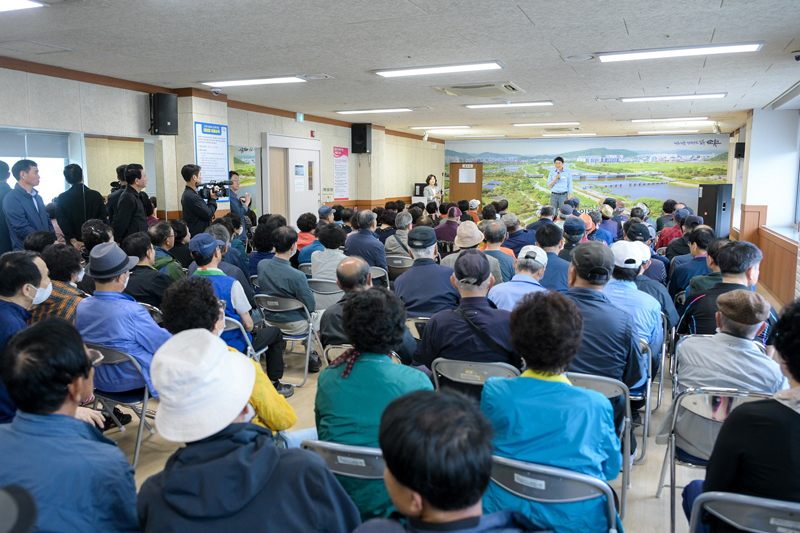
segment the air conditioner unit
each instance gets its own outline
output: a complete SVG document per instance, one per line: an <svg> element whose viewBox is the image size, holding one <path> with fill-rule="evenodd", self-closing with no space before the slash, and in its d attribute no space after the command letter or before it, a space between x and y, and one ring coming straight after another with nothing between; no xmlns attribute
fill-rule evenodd
<svg viewBox="0 0 800 533"><path fill-rule="evenodd" d="M451 96L465 96L482 98L503 97L511 95L522 94L526 92L518 86L511 82L500 82L496 83L485 83L465 84L442 87L434 87L438 90L442 91Z"/></svg>

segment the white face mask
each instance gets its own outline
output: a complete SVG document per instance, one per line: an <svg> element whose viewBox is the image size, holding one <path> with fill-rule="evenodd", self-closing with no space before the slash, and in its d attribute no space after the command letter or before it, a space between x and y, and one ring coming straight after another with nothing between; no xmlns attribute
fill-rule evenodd
<svg viewBox="0 0 800 533"><path fill-rule="evenodd" d="M240 235L242 235L244 231L244 227L241 227L238 232L237 234Z"/></svg>
<svg viewBox="0 0 800 533"><path fill-rule="evenodd" d="M32 305L37 305L42 303L48 299L52 292L52 283L49 283L47 287L45 288L34 287L36 294L33 299Z"/></svg>
<svg viewBox="0 0 800 533"><path fill-rule="evenodd" d="M85 273L85 269L83 268L82 267L79 273L78 272L77 282L81 282L83 280Z"/></svg>
<svg viewBox="0 0 800 533"><path fill-rule="evenodd" d="M125 278L123 290L127 287L130 277L129 273L128 276Z"/></svg>

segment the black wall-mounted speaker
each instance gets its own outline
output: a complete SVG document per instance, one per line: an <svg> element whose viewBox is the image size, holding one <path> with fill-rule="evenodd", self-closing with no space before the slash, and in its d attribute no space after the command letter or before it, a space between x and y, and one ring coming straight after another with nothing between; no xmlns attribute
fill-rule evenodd
<svg viewBox="0 0 800 533"><path fill-rule="evenodd" d="M372 128L370 123L356 123L351 125L351 143L352 153L359 154L364 153L371 154L371 140Z"/></svg>
<svg viewBox="0 0 800 533"><path fill-rule="evenodd" d="M177 94L163 93L150 94L150 119L151 124L150 129L151 134L156 135L178 135L178 115L177 106L178 98Z"/></svg>
<svg viewBox="0 0 800 533"><path fill-rule="evenodd" d="M734 158L739 159L743 159L745 156L745 143L743 142L736 142L734 148Z"/></svg>

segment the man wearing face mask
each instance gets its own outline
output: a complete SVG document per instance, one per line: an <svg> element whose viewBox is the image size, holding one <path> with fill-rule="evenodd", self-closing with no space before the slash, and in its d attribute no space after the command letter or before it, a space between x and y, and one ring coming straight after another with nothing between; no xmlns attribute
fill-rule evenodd
<svg viewBox="0 0 800 533"><path fill-rule="evenodd" d="M54 244L45 248L41 256L47 267L52 285L52 291L49 297L43 302L34 306L31 310L32 316L28 323L33 324L49 317L59 317L69 321L74 325L77 306L80 301L89 296L76 286L84 277L84 262L80 252L71 245L61 244Z"/></svg>
<svg viewBox="0 0 800 533"><path fill-rule="evenodd" d="M76 326L86 343L94 343L124 352L135 358L142 368L143 377L132 364L104 365L98 368L95 377L95 385L98 390L109 392L124 392L147 386L154 397L159 397L150 379L150 367L154 353L172 335L155 323L147 311L130 296L122 293L128 282L131 269L139 262L139 258L126 255L124 251L112 242L94 246L85 272L95 280L96 288L94 295L81 301L77 307Z"/></svg>

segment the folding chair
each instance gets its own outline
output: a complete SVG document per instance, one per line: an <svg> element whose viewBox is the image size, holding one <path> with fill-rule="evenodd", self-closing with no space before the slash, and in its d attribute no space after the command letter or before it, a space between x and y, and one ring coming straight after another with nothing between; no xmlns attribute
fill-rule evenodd
<svg viewBox="0 0 800 533"><path fill-rule="evenodd" d="M163 315L161 311L156 307L145 303L139 302L141 306L147 310L151 317L157 325L162 325L163 321Z"/></svg>
<svg viewBox="0 0 800 533"><path fill-rule="evenodd" d="M312 339L316 341L322 352L322 344L318 333L315 329L311 314L303 303L296 299L260 294L255 295L255 303L266 317L266 312L275 313L288 313L296 311L301 311L306 317L308 325L308 330L302 334L292 335L284 333L284 339L292 341L306 341L306 352L303 379L299 384L283 381L297 387L303 387L307 381L310 356L312 349ZM269 323L280 328L280 322Z"/></svg>
<svg viewBox="0 0 800 533"><path fill-rule="evenodd" d="M388 272L389 280L393 281L405 272L413 265L414 261L410 256L391 255L387 255L386 259L388 267Z"/></svg>
<svg viewBox="0 0 800 533"><path fill-rule="evenodd" d="M662 345L658 375L659 373L658 393L656 406L652 411L654 414L660 407L662 402L665 368L666 356L670 349L675 328L669 328L668 319L665 313L661 312L661 317L664 341Z"/></svg>
<svg viewBox="0 0 800 533"><path fill-rule="evenodd" d="M406 320L406 326L411 332L413 337L418 340L421 338L422 332L425 326L430 319L430 317L408 317Z"/></svg>
<svg viewBox="0 0 800 533"><path fill-rule="evenodd" d="M314 295L316 305L315 307L317 311L321 311L340 301L345 292L338 286L336 281L331 280L313 279L309 279L308 284L309 288Z"/></svg>
<svg viewBox="0 0 800 533"><path fill-rule="evenodd" d="M441 379L443 377L452 382L471 386L479 395L488 377L497 377L512 378L520 375L520 371L516 368L509 364L498 362L479 362L463 361L441 358L436 358L431 365L431 370L435 390L441 390L442 386Z"/></svg>
<svg viewBox="0 0 800 533"><path fill-rule="evenodd" d="M249 282L251 286L256 293L259 291L258 280L258 275L251 275L249 278Z"/></svg>
<svg viewBox="0 0 800 533"><path fill-rule="evenodd" d="M679 338L675 344L674 350L671 363L672 383L672 397L674 401L679 391L679 364L678 349L681 343L689 338L700 337L711 337L714 335L706 334L697 334L693 335L685 335Z"/></svg>
<svg viewBox="0 0 800 533"><path fill-rule="evenodd" d="M676 294L674 298L674 302L675 306L679 309L685 305L686 301L686 294L684 289Z"/></svg>
<svg viewBox="0 0 800 533"><path fill-rule="evenodd" d="M549 504L570 503L606 497L607 532L617 533L616 523L617 515L615 508L613 492L607 483L591 476L562 468L531 463L495 456L493 458L491 481L512 494L523 499L539 503Z"/></svg>
<svg viewBox="0 0 800 533"><path fill-rule="evenodd" d="M305 274L309 278L311 278L312 274L312 267L311 263L304 263L299 265L299 270Z"/></svg>
<svg viewBox="0 0 800 533"><path fill-rule="evenodd" d="M389 276L388 271L380 267L374 266L369 266L372 274L373 285L376 280L380 280L382 279L385 286L388 290L390 287L389 280Z"/></svg>
<svg viewBox="0 0 800 533"><path fill-rule="evenodd" d="M256 351L248 335L241 322L233 318L226 316L225 319L225 326L223 332L239 330L247 345L245 356L253 359L260 364L262 355L267 351L269 347L265 347L258 351Z"/></svg>
<svg viewBox="0 0 800 533"><path fill-rule="evenodd" d="M353 347L352 345L348 344L342 344L340 345L329 345L324 348L323 354L327 361L329 363Z"/></svg>
<svg viewBox="0 0 800 533"><path fill-rule="evenodd" d="M184 277L188 277L189 275L189 269L187 268L182 268L184 275Z"/></svg>
<svg viewBox="0 0 800 533"><path fill-rule="evenodd" d="M634 464L638 464L642 462L646 453L647 440L649 436L650 420L651 413L650 408L650 403L651 389L653 377L652 350L648 343L644 340L640 338L640 349L645 356L650 370L644 389L638 393L630 392L630 401L645 401L645 408L643 416L643 441L640 450L639 456L634 460Z"/></svg>
<svg viewBox="0 0 800 533"><path fill-rule="evenodd" d="M345 445L315 440L304 440L301 444L302 449L311 451L321 456L330 470L335 474L346 477L367 480L382 480L385 468L385 462L380 448Z"/></svg>
<svg viewBox="0 0 800 533"><path fill-rule="evenodd" d="M656 496L659 499L665 484L666 471L669 464L670 478L670 532L675 533L676 524L676 494L677 490L676 465L705 469L706 464L697 464L679 459L676 454L676 426L679 416L684 409L705 419L723 423L734 409L745 402L772 398L769 394L758 393L725 388L709 388L689 388L680 393L675 400L671 420L668 447L666 451ZM725 397L729 401L725 409L719 409Z"/></svg>
<svg viewBox="0 0 800 533"><path fill-rule="evenodd" d="M135 470L138 462L143 432L145 425L152 435L156 433L155 429L146 421L146 416L151 416L152 411L148 412L147 405L150 398L149 390L145 384L144 388L121 392L107 392L94 388L95 399L93 407L96 411L98 401L102 402L102 409L123 432L127 430L114 415L113 410L118 405L130 408L139 418L139 423L132 466ZM127 353L100 345L87 343L88 348L98 350L104 357L100 365L114 365L131 363L139 373L143 375L142 368L136 359Z"/></svg>
<svg viewBox="0 0 800 533"><path fill-rule="evenodd" d="M456 248L455 243L450 241L446 241L438 240L437 244L440 257L443 258L459 250Z"/></svg>
<svg viewBox="0 0 800 533"><path fill-rule="evenodd" d="M800 529L800 504L796 503L751 496L722 492L709 492L702 494L695 499L692 510L690 525L690 533L698 533L703 511L707 512L724 522L742 531L761 533L777 533L782 532L789 533Z"/></svg>
<svg viewBox="0 0 800 533"><path fill-rule="evenodd" d="M566 376L574 386L596 391L602 394L610 400L624 395L625 413L620 438L623 450L623 476L620 500L620 518L623 519L626 511L627 491L630 485L631 451L631 405L629 388L621 381L607 377L567 372Z"/></svg>

